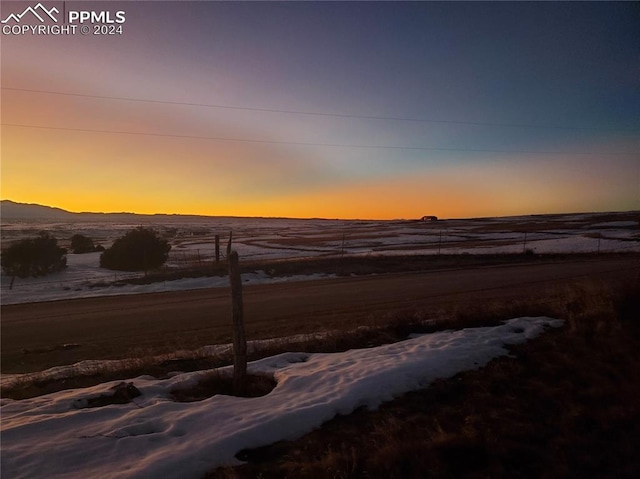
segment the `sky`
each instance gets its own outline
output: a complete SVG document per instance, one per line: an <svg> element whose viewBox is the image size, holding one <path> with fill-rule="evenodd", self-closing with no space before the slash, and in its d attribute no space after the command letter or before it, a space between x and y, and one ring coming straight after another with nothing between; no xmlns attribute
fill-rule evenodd
<svg viewBox="0 0 640 479"><path fill-rule="evenodd" d="M124 12L125 23L90 25L90 34L46 35L3 33L1 38L1 198L80 211L380 219L413 218L432 214L443 218L640 209L640 3L566 2L83 2L41 2L60 11ZM1 20L38 2L2 2ZM121 34L92 35L94 28L121 27ZM29 12L20 24L40 25Z"/></svg>

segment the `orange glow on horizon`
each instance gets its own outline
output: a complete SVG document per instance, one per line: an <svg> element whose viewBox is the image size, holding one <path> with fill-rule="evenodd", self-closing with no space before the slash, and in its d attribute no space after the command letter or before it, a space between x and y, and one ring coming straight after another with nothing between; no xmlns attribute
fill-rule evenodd
<svg viewBox="0 0 640 479"><path fill-rule="evenodd" d="M66 190L32 192L23 195L3 185L3 197L21 202L35 203L58 207L74 212L125 212L141 214L187 214L211 216L269 217L359 219L377 219L382 220L412 218L419 218L424 215L435 215L442 218L462 218L486 216L505 216L523 214L569 212L560 206L567 198L560 198L560 204L549 197L546 202L536 197L539 185L529 182L519 183L507 178L500 179L501 185L485 182L493 173L487 170L462 179L450 174L412 176L381 182L375 181L331 187L325 187L309 192L263 199L226 200L213 198L207 202L191 201L187 195L169 197L165 195L155 197L143 191L134 196L120 197L112 194L107 197L88 191L79 191L71 196ZM529 184L529 191L523 190ZM520 196L514 201L517 192Z"/></svg>
<svg viewBox="0 0 640 479"><path fill-rule="evenodd" d="M410 165L412 172L405 171L407 165L389 158L389 172L367 177L367 163L350 176L333 163L325 161L334 151L309 150L264 144L237 143L150 136L23 128L2 126L2 198L57 207L76 212L128 212L142 214L186 214L221 216L363 219L418 218L426 214L449 218L591 211L633 210L639 207L633 176L634 167L595 156L585 159L509 157L475 162L454 158L448 163L441 159L426 158L423 166ZM3 95L2 114L14 123L53 125L76 128L147 131L207 136L204 125L192 118L177 116L159 107L150 114L148 110L112 111L113 107L77 102L72 109L60 97L37 98L17 95ZM223 136L250 138L258 135L251 131L237 131L230 125L212 122L212 126L221 129Z"/></svg>

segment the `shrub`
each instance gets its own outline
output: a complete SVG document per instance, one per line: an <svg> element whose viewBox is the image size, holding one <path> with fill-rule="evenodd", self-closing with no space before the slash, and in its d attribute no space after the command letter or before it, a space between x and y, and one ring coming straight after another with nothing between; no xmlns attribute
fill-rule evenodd
<svg viewBox="0 0 640 479"><path fill-rule="evenodd" d="M74 234L71 238L71 250L76 254L81 254L93 252L95 251L95 247L92 239L84 235L80 234Z"/></svg>
<svg viewBox="0 0 640 479"><path fill-rule="evenodd" d="M122 237L117 239L111 247L106 249L100 256L100 266L109 269L127 271L141 271L156 268L162 265L167 259L171 247L166 240L160 239L153 230L141 227L127 233Z"/></svg>
<svg viewBox="0 0 640 479"><path fill-rule="evenodd" d="M2 268L7 275L23 278L30 276L43 276L63 269L67 267L66 254L66 249L57 246L57 240L46 232L41 232L38 237L24 239L14 243L2 252L1 264Z"/></svg>

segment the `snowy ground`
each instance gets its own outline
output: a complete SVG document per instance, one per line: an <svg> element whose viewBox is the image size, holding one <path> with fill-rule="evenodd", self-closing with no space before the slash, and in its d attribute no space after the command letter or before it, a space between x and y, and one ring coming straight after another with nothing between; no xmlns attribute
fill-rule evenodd
<svg viewBox="0 0 640 479"><path fill-rule="evenodd" d="M426 386L436 378L450 377L461 371L483 367L492 359L507 354L506 345L521 343L537 336L547 327L560 327L563 321L546 318L516 318L496 327L474 328L416 336L401 342L373 348L329 354L287 353L250 363L249 373L272 376L278 384L270 394L259 398L238 398L220 395L194 403L180 403L170 400L170 391L190 387L208 372L203 371L173 375L170 379L160 380L143 376L132 380L142 395L129 404L87 408L88 399L107 393L117 382L83 389L69 390L27 400L15 401L4 399L1 407L2 477L20 478L89 477L112 478L198 478L217 465L237 464L236 454L242 449L263 446L280 440L297 438L338 414L347 414L361 406L372 408L405 392Z"/></svg>
<svg viewBox="0 0 640 479"><path fill-rule="evenodd" d="M210 371L172 374L170 379L158 380L145 375L131 380L142 394L129 404L87 408L88 400L108 393L117 381L82 389L68 390L18 402L4 398L0 404L1 476L14 478L65 477L129 478L133 477L196 478L217 465L238 463L235 455L241 450L301 436L338 414L347 414L361 406L372 408L405 392L426 386L436 378L449 377L464 370L482 367L493 358L508 354L505 346L532 339L548 327L559 327L562 321L545 318L516 318L498 327L447 331L414 337L395 344L331 354L288 353L251 363L250 373L273 377L278 384L272 392L261 398L238 398L220 395L194 403L173 402L170 391L191 386ZM453 220L431 223L404 221L351 221L259 219L177 219L161 224L150 224L172 243L169 265L177 268L213 261L215 235L220 234L223 252L229 231L233 231L234 247L244 260L312 257L327 255L360 255L521 253L526 249L541 253L640 251L638 213L615 213ZM2 274L1 299L3 304L71 298L227 286L227 278L195 278L137 286L116 286L112 283L130 276L99 268L99 253L69 256L67 270L44 278L17 279L9 290L10 279ZM73 233L82 233L107 246L137 224L103 223L2 223L2 244L48 230L66 247ZM36 373L52 379L73 375L81 369L100 368L105 364L86 362ZM299 281L319 276L275 278L259 272L242 276L244 282ZM4 383L16 377L2 377Z"/></svg>
<svg viewBox="0 0 640 479"><path fill-rule="evenodd" d="M168 266L176 268L201 265L214 260L214 235L221 237L221 250L225 250L229 231L233 231L233 245L242 260L272 260L337 255L478 254L521 253L527 249L539 254L558 253L623 252L640 251L639 213L611 213L607 214L557 215L439 221L434 223L411 221L359 221L217 218L181 219L142 225L152 227L169 240L172 246ZM142 286L113 286L114 282L136 275L115 272L99 268L99 252L85 255L68 255L68 268L62 272L42 278L17 278L10 290L11 279L2 273L0 287L2 304L9 304L71 298L226 286L226 279L205 278L170 281ZM73 233L82 233L107 247L117 238L138 225L104 221L95 223L2 223L2 243L34 235L41 230L47 230L57 238L61 246L67 246ZM243 277L244 282L286 281L310 279L317 277L271 278L263 272Z"/></svg>

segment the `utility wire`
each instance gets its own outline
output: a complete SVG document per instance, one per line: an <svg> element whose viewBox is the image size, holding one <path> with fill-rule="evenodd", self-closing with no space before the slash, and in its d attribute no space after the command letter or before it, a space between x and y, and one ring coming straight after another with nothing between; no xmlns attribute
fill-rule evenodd
<svg viewBox="0 0 640 479"><path fill-rule="evenodd" d="M483 149L477 148L464 148L417 146L389 145L367 145L320 143L254 139L208 136L185 135L145 132L134 132L130 131L74 128L6 123L0 123L1 126L11 127L79 132L98 133L133 135L203 140L251 143L297 146L368 149L401 150L434 151L451 151L485 153L530 154L557 155L572 155L585 156L598 154L606 155L636 156L639 152L592 152L558 151L514 150Z"/></svg>
<svg viewBox="0 0 640 479"><path fill-rule="evenodd" d="M245 107L227 105L171 101L165 100L144 99L127 97L106 96L30 89L6 87L1 87L2 90L17 91L24 92L98 99L162 104L201 107L245 111L263 112L285 114L358 119L391 121L436 123L481 126L520 128L573 130L621 132L625 131L636 132L640 130L632 128L611 128L550 125L505 123L436 119L400 117L394 117L323 112Z"/></svg>

